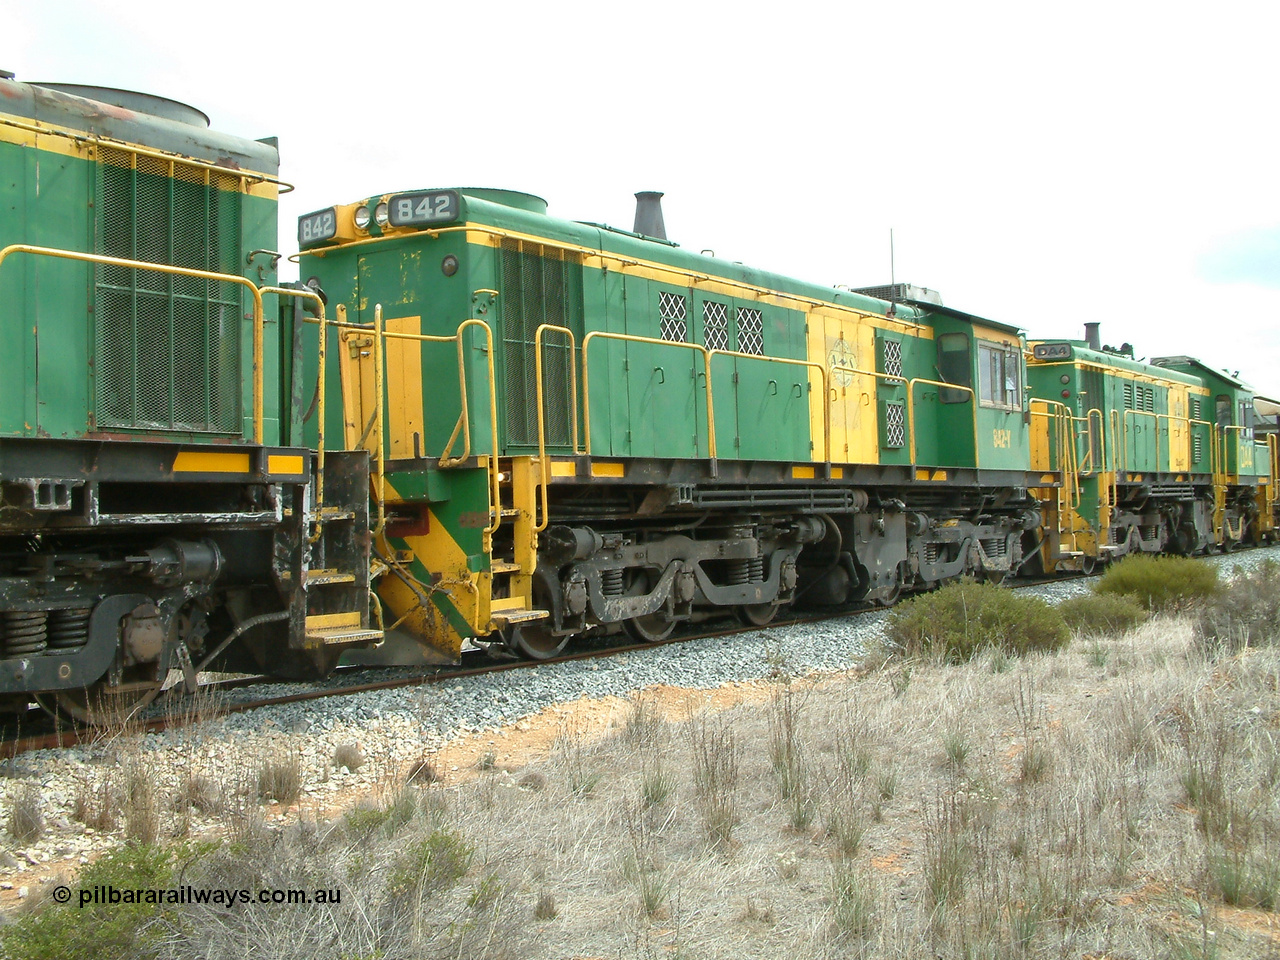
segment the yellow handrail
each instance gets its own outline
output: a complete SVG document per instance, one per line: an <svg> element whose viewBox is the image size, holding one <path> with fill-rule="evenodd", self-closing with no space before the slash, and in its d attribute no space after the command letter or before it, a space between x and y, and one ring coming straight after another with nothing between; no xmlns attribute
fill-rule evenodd
<svg viewBox="0 0 1280 960"><path fill-rule="evenodd" d="M491 534L497 530L501 517L500 486L498 463L499 452L497 422L496 381L492 330L485 321L471 318L460 323L454 336L430 335L381 330L377 332L378 340L393 339L423 342L456 342L459 378L461 414L438 462L442 468L460 466L471 458L471 444L464 341L463 332L470 327L478 327L483 330L486 341L487 369L489 385L489 407L492 451L488 465L492 500L491 521L485 532ZM457 457L450 457L453 446L460 434L463 440L463 453Z"/></svg>
<svg viewBox="0 0 1280 960"><path fill-rule="evenodd" d="M1076 423L1089 420L1088 416L1081 418L1075 417L1069 407L1060 401L1031 397L1030 404L1043 404L1047 409L1039 412L1032 407L1030 415L1051 418L1058 459L1058 469L1062 473L1063 481L1057 492L1059 535L1065 531L1070 538L1072 551L1077 549L1077 533L1076 522L1081 493L1079 486L1079 470ZM1064 529L1064 520L1068 525ZM1051 458L1050 467L1054 466Z"/></svg>
<svg viewBox="0 0 1280 960"><path fill-rule="evenodd" d="M324 385L322 376L318 384L317 411L319 418L319 430L316 460L316 489L312 504L312 510L316 520L316 529L311 538L311 542L317 542L322 522L320 511L323 506L324 480ZM274 286L259 287L259 294L273 294L283 297L291 297L310 300L315 302L320 330L319 356L320 360L320 369L324 370L326 318L326 306L324 301L314 290L290 288ZM345 311L345 306L340 306L340 310Z"/></svg>
<svg viewBox="0 0 1280 960"><path fill-rule="evenodd" d="M977 420L977 405L976 394L973 388L967 386L922 378L912 378L907 383L907 407L910 442L910 463L913 467L917 463L916 436L914 425L914 389L917 384L931 385L943 388L963 390L969 394L969 402L972 407L974 438L974 452L975 456L974 469L978 468L980 459Z"/></svg>
<svg viewBox="0 0 1280 960"><path fill-rule="evenodd" d="M649 344L694 350L702 355L707 384L708 454L713 461L717 457L714 412L710 374L709 351L702 345L678 341L673 341L600 331L592 331L585 336L581 350L582 356L583 378L585 451L587 456L591 456L591 434L588 350L590 342L597 338Z"/></svg>
<svg viewBox="0 0 1280 960"><path fill-rule="evenodd" d="M263 388L263 351L264 321L262 295L252 281L239 276L189 268L24 244L12 244L0 250L0 267L11 254L22 253L133 269L148 270L162 273L238 284L248 289L254 299L253 330L253 419L254 443L263 444L264 393Z"/></svg>
<svg viewBox="0 0 1280 960"><path fill-rule="evenodd" d="M382 306L379 302L375 305L374 318L374 344L373 351L376 430L377 492L376 500L378 516L378 521L373 533L375 537L381 534L385 526L385 450L384 427L384 357L385 353L384 328Z"/></svg>
<svg viewBox="0 0 1280 960"><path fill-rule="evenodd" d="M549 521L549 502L548 485L550 481L545 436L545 402L543 380L542 336L545 331L561 333L569 337L569 366L571 390L570 417L572 426L571 437L573 454L578 455L578 431L575 352L576 342L573 332L569 328L550 324L540 324L535 332L535 367L539 464L541 479L541 499L542 518L540 523L535 523L534 532L538 533L546 529Z"/></svg>

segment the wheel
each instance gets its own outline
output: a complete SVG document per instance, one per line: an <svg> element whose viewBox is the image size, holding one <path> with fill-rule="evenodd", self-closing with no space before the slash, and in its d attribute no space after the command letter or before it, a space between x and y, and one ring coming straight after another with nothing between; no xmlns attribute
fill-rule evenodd
<svg viewBox="0 0 1280 960"><path fill-rule="evenodd" d="M106 727L120 725L139 718L140 714L163 690L163 681L140 681L111 687L101 681L89 687L35 696L36 702L48 713L56 717L69 718L80 724L96 727Z"/></svg>
<svg viewBox="0 0 1280 960"><path fill-rule="evenodd" d="M748 626L763 627L770 623L777 617L779 610L779 605L768 603L738 605L733 611L741 623Z"/></svg>
<svg viewBox="0 0 1280 960"><path fill-rule="evenodd" d="M504 639L507 647L516 654L531 660L546 660L559 655L566 647L570 639L570 635L558 636L542 623L534 622L511 625L504 633Z"/></svg>
<svg viewBox="0 0 1280 960"><path fill-rule="evenodd" d="M638 642L655 643L663 641L670 637L674 631L677 621L668 616L664 606L653 613L623 621L623 626L627 633ZM643 596L652 592L658 581L658 575L655 571L634 570L625 591L626 596Z"/></svg>
<svg viewBox="0 0 1280 960"><path fill-rule="evenodd" d="M676 621L667 617L665 611L660 610L651 614L630 619L624 622L623 627L631 637L640 642L655 643L663 641L670 637L676 627Z"/></svg>

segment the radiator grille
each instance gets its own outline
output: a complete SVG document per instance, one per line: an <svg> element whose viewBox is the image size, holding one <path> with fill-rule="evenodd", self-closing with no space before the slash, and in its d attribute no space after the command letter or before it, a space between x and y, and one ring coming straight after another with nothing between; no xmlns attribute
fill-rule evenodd
<svg viewBox="0 0 1280 960"><path fill-rule="evenodd" d="M1203 457L1203 438L1198 434L1193 434L1192 439L1192 459L1194 463L1198 463L1202 461Z"/></svg>
<svg viewBox="0 0 1280 960"><path fill-rule="evenodd" d="M232 434L241 433L240 364L243 303L238 284L105 265L95 266L94 315L95 420L99 428L137 428ZM149 158L101 146L96 178L96 253L229 274L240 274L240 175L204 169L178 161Z"/></svg>
<svg viewBox="0 0 1280 960"><path fill-rule="evenodd" d="M538 442L535 338L537 328L543 323L570 328L580 344L582 336L582 257L574 252L506 238L501 243L502 285L498 302L502 313L501 333L505 360L506 436L509 444L534 445ZM554 447L571 445L570 372L574 357L567 339L562 334L546 333L543 339L543 360L546 442Z"/></svg>

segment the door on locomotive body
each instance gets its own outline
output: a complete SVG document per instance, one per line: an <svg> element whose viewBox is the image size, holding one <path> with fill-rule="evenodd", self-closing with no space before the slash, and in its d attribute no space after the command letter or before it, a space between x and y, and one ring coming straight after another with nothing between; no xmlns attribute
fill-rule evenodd
<svg viewBox="0 0 1280 960"><path fill-rule="evenodd" d="M1167 469L1174 473L1182 473L1191 469L1190 450L1191 444L1188 421L1189 413L1189 392L1186 384L1171 384L1167 391L1167 416L1165 429L1162 435L1167 442Z"/></svg>
<svg viewBox="0 0 1280 960"><path fill-rule="evenodd" d="M385 337L383 382L385 456L392 459L442 455L462 411L462 397L456 348L446 344ZM452 336L468 314L467 300L448 287L433 289L431 273L422 269L420 241L406 240L358 255L354 309L348 312L348 321L373 326L377 306L381 306L385 332ZM364 448L376 455L377 441L372 428L375 411L375 376L372 330L337 330L331 337L327 349L337 352L341 381L345 441L348 449ZM484 340L479 330L469 329L464 335L469 349L463 351L473 455L491 450L488 371ZM463 448L460 437L451 453L458 456ZM424 383L429 391L430 404L424 396Z"/></svg>
<svg viewBox="0 0 1280 960"><path fill-rule="evenodd" d="M823 363L829 374L827 386L830 421L831 458L835 463L872 464L880 462L876 423L877 378L870 375L875 355L875 329L864 316L847 311L815 306L808 315L808 356ZM823 432L823 410L816 404L810 429L816 439ZM900 400L905 396L905 385L897 384L893 396ZM815 457L821 452L815 442Z"/></svg>
<svg viewBox="0 0 1280 960"><path fill-rule="evenodd" d="M625 344L625 373L629 410L630 456L681 459L706 456L705 405L699 414L699 401L705 404L705 393L697 387L703 367L700 352L683 347L629 340ZM690 290L628 275L625 279L625 331L630 336L681 344L693 342L689 322Z"/></svg>
<svg viewBox="0 0 1280 960"><path fill-rule="evenodd" d="M974 325L975 349L978 377L977 445L980 465L985 469L1022 470L1029 462L1029 440L1028 417L1024 415L1025 403L1023 342L1017 334L999 329Z"/></svg>
<svg viewBox="0 0 1280 960"><path fill-rule="evenodd" d="M729 299L730 331L729 349L751 357L728 357L712 361L718 369L723 364L732 371L732 393L715 393L717 409L722 403L733 403L737 430L732 436L733 452L723 448L720 453L741 459L806 462L823 455L821 431L811 442L810 381L808 367L771 358L805 359L804 313L756 301ZM718 433L718 446L728 443L728 437Z"/></svg>
<svg viewBox="0 0 1280 960"><path fill-rule="evenodd" d="M1130 474L1158 472L1162 469L1162 424L1155 411L1167 408L1164 388L1150 380L1126 371L1121 371L1123 452L1121 467Z"/></svg>
<svg viewBox="0 0 1280 960"><path fill-rule="evenodd" d="M934 317L936 355L935 376L923 378L954 385L954 387L941 387L930 384L917 384L911 388L911 405L914 411L917 462L946 467L976 467L975 366L977 360L971 324L950 318ZM927 443L933 441L933 456L926 459Z"/></svg>

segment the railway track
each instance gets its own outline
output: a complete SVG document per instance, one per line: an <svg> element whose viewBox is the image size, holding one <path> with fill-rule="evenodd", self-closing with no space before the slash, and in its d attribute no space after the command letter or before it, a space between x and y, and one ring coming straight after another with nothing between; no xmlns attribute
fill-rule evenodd
<svg viewBox="0 0 1280 960"><path fill-rule="evenodd" d="M224 698L227 692L244 688L290 685L287 681L265 676L238 677L202 683L196 694L185 694L177 684L170 688L141 715L111 728L91 728L51 718L37 708L16 724L11 723L0 737L0 760L36 750L66 748L117 734L157 732L232 714L268 707L376 691L446 683L477 676L653 650L675 644L718 639L768 629L782 629L886 611L882 605L863 603L819 614L778 619L762 626L746 624L707 630L702 626L652 642L616 644L604 639L589 640L571 652L542 660L496 659L481 649L465 651L461 665L435 668L341 667L334 677L353 677L390 670L408 671L403 675L375 681L332 684L333 677L323 685L272 696L233 701ZM1013 589L1025 589L1089 578L1076 574L1023 580L1009 585Z"/></svg>

